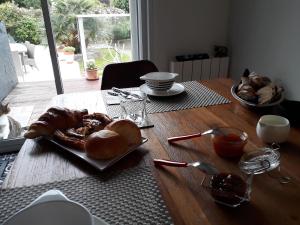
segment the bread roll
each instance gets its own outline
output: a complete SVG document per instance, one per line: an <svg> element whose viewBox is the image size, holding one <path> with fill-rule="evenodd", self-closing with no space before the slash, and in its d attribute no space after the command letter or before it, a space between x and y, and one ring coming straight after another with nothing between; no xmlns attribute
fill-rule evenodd
<svg viewBox="0 0 300 225"><path fill-rule="evenodd" d="M142 140L140 129L138 127L135 123L129 120L117 120L107 125L104 129L110 130L116 132L126 140L130 148L131 145L132 146L136 145L141 144Z"/></svg>
<svg viewBox="0 0 300 225"><path fill-rule="evenodd" d="M85 146L85 150L87 155L88 156L95 159L108 159L113 158L120 155L124 153L128 150L128 145L125 139L122 137L117 133L113 131L107 130L101 130L99 131L91 134L86 140Z"/></svg>

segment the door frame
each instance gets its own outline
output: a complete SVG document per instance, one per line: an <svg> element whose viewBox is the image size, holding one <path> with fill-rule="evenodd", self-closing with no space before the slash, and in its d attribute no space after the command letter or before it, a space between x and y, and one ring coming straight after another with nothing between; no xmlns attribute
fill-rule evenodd
<svg viewBox="0 0 300 225"><path fill-rule="evenodd" d="M56 89L58 95L64 93L63 85L61 77L60 69L58 61L57 53L56 48L56 43L53 34L52 26L50 17L49 8L49 4L48 0L41 0L41 4L44 21L47 39L50 53L51 61L53 69L54 76Z"/></svg>

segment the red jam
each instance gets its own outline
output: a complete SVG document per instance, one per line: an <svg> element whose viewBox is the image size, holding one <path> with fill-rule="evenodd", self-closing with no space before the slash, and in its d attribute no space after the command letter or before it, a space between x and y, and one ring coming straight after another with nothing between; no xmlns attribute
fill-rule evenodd
<svg viewBox="0 0 300 225"><path fill-rule="evenodd" d="M242 139L240 136L232 133L225 135L214 135L212 138L212 140L215 151L219 156L224 157L230 157L230 158L234 157L238 157L242 156L243 152L243 149L247 141Z"/></svg>
<svg viewBox="0 0 300 225"><path fill-rule="evenodd" d="M214 175L211 179L211 193L214 199L215 199L220 202L228 204L233 205L239 204L245 196L247 189L247 185L244 180L240 177L236 175L228 173L219 173L221 174Z"/></svg>

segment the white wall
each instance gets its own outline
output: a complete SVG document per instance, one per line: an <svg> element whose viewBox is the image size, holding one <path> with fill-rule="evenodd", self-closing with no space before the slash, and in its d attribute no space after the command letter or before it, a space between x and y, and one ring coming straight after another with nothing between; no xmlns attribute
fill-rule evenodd
<svg viewBox="0 0 300 225"><path fill-rule="evenodd" d="M228 41L228 31L230 0L149 0L150 10L149 14L150 28L150 59L158 66L161 71L169 71L169 61L179 54L204 53L202 52L212 53L213 47L214 44L227 45Z"/></svg>
<svg viewBox="0 0 300 225"><path fill-rule="evenodd" d="M245 68L267 75L276 80L281 79L286 89L288 99L300 101L300 0L232 0L232 4L230 20L230 38L231 54L231 73L234 78L238 79Z"/></svg>

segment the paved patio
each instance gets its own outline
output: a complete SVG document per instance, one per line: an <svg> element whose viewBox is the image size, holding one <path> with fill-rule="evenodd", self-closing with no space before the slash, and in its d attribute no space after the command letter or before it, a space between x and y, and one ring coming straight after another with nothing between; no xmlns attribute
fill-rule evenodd
<svg viewBox="0 0 300 225"><path fill-rule="evenodd" d="M22 76L18 77L19 82L30 82L49 81L54 80L53 70L50 55L49 48L38 44L35 48L35 61L37 68L26 65L26 73ZM62 80L67 80L82 79L85 75L81 73L79 64L76 60L70 63L66 61L63 55L59 55L59 58L58 58L60 69Z"/></svg>
<svg viewBox="0 0 300 225"><path fill-rule="evenodd" d="M3 103L9 103L12 108L12 114L18 119L22 120L22 125L27 125L23 123L30 123L36 120L45 110L51 98L57 95L54 81L41 81L37 82L27 82L19 83L9 94L4 100ZM101 80L93 81L88 81L82 78L78 79L67 80L63 81L64 93L80 92L87 91L100 90ZM29 118L27 122L23 122L24 118ZM23 114L18 113L16 112L22 112Z"/></svg>
<svg viewBox="0 0 300 225"><path fill-rule="evenodd" d="M47 46L37 45L35 51L35 62L38 68L27 66L23 76L18 77L19 83L9 94L3 101L4 103L8 103L12 109L11 116L20 121L23 126L26 126L36 120L45 110L52 97L57 96L55 85L53 72L49 49ZM72 63L67 62L63 55L59 54L58 58L63 85L64 93L81 92L87 91L100 90L101 83L101 79L96 81L87 81L81 72L79 62L74 60ZM96 49L98 53L100 48L104 46L93 46L93 49Z"/></svg>

